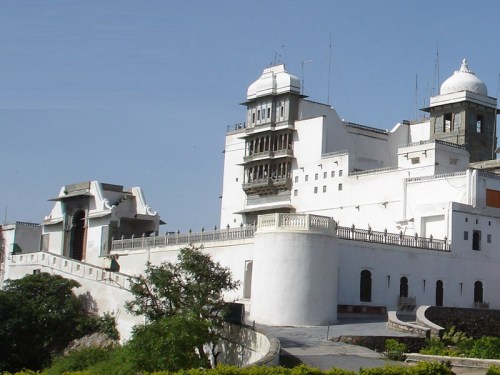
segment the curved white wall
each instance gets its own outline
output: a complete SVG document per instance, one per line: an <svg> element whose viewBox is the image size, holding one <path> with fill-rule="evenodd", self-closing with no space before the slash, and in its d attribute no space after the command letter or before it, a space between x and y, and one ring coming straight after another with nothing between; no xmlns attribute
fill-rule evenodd
<svg viewBox="0 0 500 375"><path fill-rule="evenodd" d="M336 322L337 318L337 305L338 257L336 237L327 234L309 233L305 231L287 229L282 231L257 232L255 236L254 271L252 289L252 296L251 319L263 324L284 326L288 325L297 326L320 325Z"/></svg>

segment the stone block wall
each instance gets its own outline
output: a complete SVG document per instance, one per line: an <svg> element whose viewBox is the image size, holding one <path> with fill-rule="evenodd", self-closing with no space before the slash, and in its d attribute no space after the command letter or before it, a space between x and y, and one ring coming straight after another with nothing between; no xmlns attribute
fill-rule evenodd
<svg viewBox="0 0 500 375"><path fill-rule="evenodd" d="M430 306L425 313L426 318L436 324L448 329L454 326L458 330L463 332L475 338L483 336L491 336L500 337L500 310L443 307Z"/></svg>

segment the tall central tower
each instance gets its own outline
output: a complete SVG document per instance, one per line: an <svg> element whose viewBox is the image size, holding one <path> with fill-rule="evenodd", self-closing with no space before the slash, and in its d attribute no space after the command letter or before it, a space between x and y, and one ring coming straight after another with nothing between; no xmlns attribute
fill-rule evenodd
<svg viewBox="0 0 500 375"><path fill-rule="evenodd" d="M486 85L470 70L466 60L464 59L459 69L441 85L440 94L430 99L430 107L425 110L430 112L430 124L431 138L465 146L470 154L470 162L474 162L495 159L496 139L496 127L497 99L488 96Z"/></svg>
<svg viewBox="0 0 500 375"><path fill-rule="evenodd" d="M243 104L247 107L245 124L226 136L225 156L224 189L222 204L224 214L221 220L221 225L225 226L226 222L232 225L241 223L246 224L254 223L258 214L293 211L291 204L292 171L295 161L293 146L294 145L295 123L298 117L300 99L302 98L299 79L286 71L284 65L277 65L265 69L259 78L248 87L246 100Z"/></svg>

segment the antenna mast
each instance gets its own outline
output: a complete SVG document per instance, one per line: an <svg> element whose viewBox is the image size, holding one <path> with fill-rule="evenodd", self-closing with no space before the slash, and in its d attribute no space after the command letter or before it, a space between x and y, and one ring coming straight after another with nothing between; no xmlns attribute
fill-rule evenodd
<svg viewBox="0 0 500 375"><path fill-rule="evenodd" d="M419 119L418 118L417 116L418 106L418 74L416 74L415 81L415 120Z"/></svg>
<svg viewBox="0 0 500 375"><path fill-rule="evenodd" d="M329 56L328 75L328 87L327 104L330 105L330 94L331 76L331 61L332 49L331 34L330 32L329 45Z"/></svg>
<svg viewBox="0 0 500 375"><path fill-rule="evenodd" d="M307 63L313 62L313 60L311 59L307 60L303 60L302 63L302 84L301 91L303 95L305 93L304 88L304 65Z"/></svg>
<svg viewBox="0 0 500 375"><path fill-rule="evenodd" d="M439 63L439 46L437 41L436 43L436 50L435 69L435 73L437 80L437 82L436 95L439 95L440 85Z"/></svg>

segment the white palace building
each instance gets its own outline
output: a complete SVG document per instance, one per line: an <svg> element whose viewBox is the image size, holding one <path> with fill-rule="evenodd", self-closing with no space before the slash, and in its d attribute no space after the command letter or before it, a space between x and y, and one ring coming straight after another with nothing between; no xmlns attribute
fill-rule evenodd
<svg viewBox="0 0 500 375"><path fill-rule="evenodd" d="M93 181L61 187L51 212L40 225L19 222L2 227L2 279L17 278L32 272L51 272L75 279L82 284L80 293L89 293L99 312L112 311L118 314L121 333L126 336L138 319L127 314L122 304L131 297L128 291L128 278L143 271L148 260L154 264L175 259L179 249L189 244L200 245L216 260L229 267L241 284L238 290L226 296L228 300L244 303L250 320L269 325L322 325L335 322L340 314L384 313L388 311L413 312L418 305L500 309L500 164L496 160L496 133L497 99L489 96L485 85L470 69L465 59L460 68L440 86L440 94L429 99L428 117L417 121L399 123L388 131L344 121L330 105L310 101L301 92L299 79L286 71L283 65L268 67L247 90L245 122L228 131L226 141L220 228L196 233L159 235L160 217L148 205L140 188L125 189L121 186Z"/></svg>

